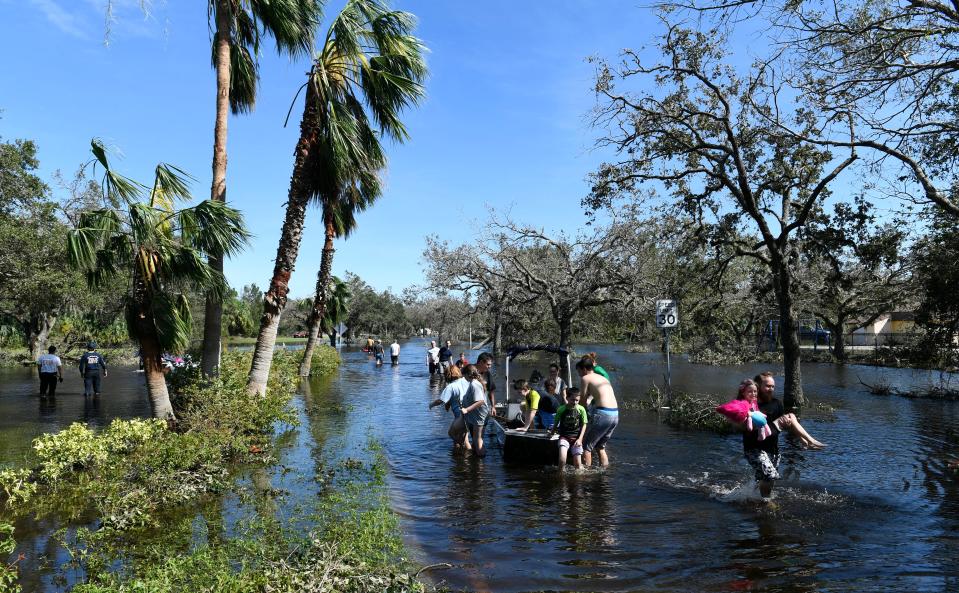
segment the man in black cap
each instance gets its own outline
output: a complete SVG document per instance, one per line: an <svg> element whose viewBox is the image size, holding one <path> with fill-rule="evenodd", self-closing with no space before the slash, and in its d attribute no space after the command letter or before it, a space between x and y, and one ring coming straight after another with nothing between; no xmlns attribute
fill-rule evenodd
<svg viewBox="0 0 959 593"><path fill-rule="evenodd" d="M107 369L105 360L101 354L96 352L97 346L96 341L90 341L87 345L88 351L81 356L79 367L80 373L84 380L84 396L100 395L100 379L107 376Z"/></svg>

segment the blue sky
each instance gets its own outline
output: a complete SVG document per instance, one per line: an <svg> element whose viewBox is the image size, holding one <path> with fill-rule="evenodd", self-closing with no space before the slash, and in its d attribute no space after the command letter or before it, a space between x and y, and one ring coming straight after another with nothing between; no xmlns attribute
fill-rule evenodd
<svg viewBox="0 0 959 593"><path fill-rule="evenodd" d="M391 147L384 197L360 217L358 231L337 245L334 273L355 272L376 288L397 290L422 281L421 255L426 234L434 234L458 244L472 240L491 209L549 229L575 232L585 221L580 203L588 188L586 177L604 157L591 149L597 132L590 128L592 66L584 59L591 55L614 58L621 48L647 45L658 25L651 11L635 2L587 0L514 1L406 0L393 5L418 15L418 34L430 49L426 102L405 116L412 138L406 145ZM138 180L149 180L156 161L178 164L197 178L193 194L201 199L209 194L215 93L205 1L152 0L149 19L143 16L137 0L117 0L109 45L104 45L106 14L104 0L0 0L0 52L6 57L0 99L0 134L4 139L27 138L37 141L45 179L58 169L69 175L87 158L90 138L101 137L124 154L117 168ZM244 212L255 238L247 252L227 263L227 277L235 288L253 282L264 288L270 277L286 198L301 102L297 103L287 129L282 123L309 66L306 60L293 63L267 46L261 58L262 80L255 113L232 118L229 123L228 200ZM322 244L318 213L312 210L291 287L291 296L308 296L312 292ZM343 5L333 0L327 7L328 18Z"/></svg>

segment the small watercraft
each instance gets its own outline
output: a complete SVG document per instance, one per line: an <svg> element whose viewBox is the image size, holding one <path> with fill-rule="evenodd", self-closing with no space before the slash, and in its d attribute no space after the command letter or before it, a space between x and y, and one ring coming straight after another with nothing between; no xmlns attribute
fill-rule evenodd
<svg viewBox="0 0 959 593"><path fill-rule="evenodd" d="M508 348L505 362L506 396L504 403L498 403L490 424L502 442L504 462L533 465L556 465L558 461L558 435L549 435L546 429L531 429L527 431L519 431L512 427L523 426L521 402L510 402L511 387L510 378L510 362L522 353L533 351L542 351L554 353L566 357L567 384L572 385L570 354L568 350L553 345L539 344L531 345L515 345Z"/></svg>

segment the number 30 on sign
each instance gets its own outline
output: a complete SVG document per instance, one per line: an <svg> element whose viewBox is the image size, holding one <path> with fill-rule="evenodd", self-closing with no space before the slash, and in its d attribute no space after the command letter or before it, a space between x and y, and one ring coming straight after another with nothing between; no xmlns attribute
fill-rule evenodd
<svg viewBox="0 0 959 593"><path fill-rule="evenodd" d="M656 323L658 328L673 328L678 327L678 303L674 300L666 299L656 300Z"/></svg>

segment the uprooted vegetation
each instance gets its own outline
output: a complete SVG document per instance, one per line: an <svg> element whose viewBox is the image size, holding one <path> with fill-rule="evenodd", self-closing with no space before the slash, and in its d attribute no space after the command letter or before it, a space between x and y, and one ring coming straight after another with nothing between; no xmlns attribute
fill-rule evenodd
<svg viewBox="0 0 959 593"><path fill-rule="evenodd" d="M679 428L712 431L725 434L737 432L737 428L731 424L715 411L716 407L729 399L713 394L695 394L673 391L671 401L669 395L654 385L647 390L645 397L632 404L639 409L643 410L660 412L661 418L664 423ZM624 407L632 407L628 404Z"/></svg>
<svg viewBox="0 0 959 593"><path fill-rule="evenodd" d="M713 394L691 394L674 390L671 401L667 394L654 384L647 390L644 399L622 402L621 407L658 412L663 423L676 428L709 431L721 434L739 433L742 429L728 421L721 415L715 411L716 407L728 401L730 397ZM806 416L821 421L833 421L836 417L836 408L825 403L815 402L804 407L803 411Z"/></svg>
<svg viewBox="0 0 959 593"><path fill-rule="evenodd" d="M959 400L959 388L952 384L948 375L942 375L938 383L930 383L906 390L900 389L892 384L889 380L882 378L873 383L868 383L859 378L859 382L873 395L882 396L888 396L892 395L915 399Z"/></svg>

